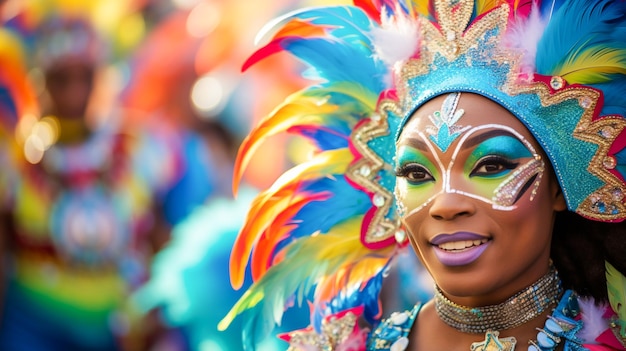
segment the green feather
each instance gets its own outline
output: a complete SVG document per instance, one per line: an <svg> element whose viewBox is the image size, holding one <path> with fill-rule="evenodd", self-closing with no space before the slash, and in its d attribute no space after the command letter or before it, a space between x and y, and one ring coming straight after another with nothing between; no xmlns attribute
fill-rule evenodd
<svg viewBox="0 0 626 351"><path fill-rule="evenodd" d="M620 334L622 338L626 338L626 277L621 273L607 261L605 261L608 296L611 307L618 314L618 323L620 327Z"/></svg>

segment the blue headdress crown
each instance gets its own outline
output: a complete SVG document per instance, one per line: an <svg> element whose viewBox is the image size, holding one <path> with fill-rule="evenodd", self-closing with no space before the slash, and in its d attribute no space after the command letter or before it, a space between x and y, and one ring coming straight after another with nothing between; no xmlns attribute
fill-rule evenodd
<svg viewBox="0 0 626 351"><path fill-rule="evenodd" d="M493 100L506 108L525 124L543 148L552 164L565 196L569 209L594 220L613 221L626 219L624 168L626 119L619 115L611 114L611 109L602 109L608 98L603 91L610 88L609 83L625 82L626 44L610 40L613 28L610 23L620 18L625 21L624 4L610 10L602 3L592 6L587 2L577 1L554 13L538 44L540 47L536 55L536 69L532 71L522 66L526 52L511 46L507 31L513 10L506 2L471 20L476 13L472 1L437 0L434 5L438 20L436 24L423 17L418 18L421 36L418 52L400 66L397 88L399 92L403 118L397 133L416 109L435 96L452 92L472 92ZM574 13L592 28L586 28L577 42L571 40L571 29L566 26ZM570 74L562 61L569 63L571 69L595 70L587 65L600 63L607 66L606 73L595 71L589 74ZM592 84L580 84L588 81L605 84L600 89ZM579 45L567 47L571 42ZM579 13L570 7L578 7Z"/></svg>

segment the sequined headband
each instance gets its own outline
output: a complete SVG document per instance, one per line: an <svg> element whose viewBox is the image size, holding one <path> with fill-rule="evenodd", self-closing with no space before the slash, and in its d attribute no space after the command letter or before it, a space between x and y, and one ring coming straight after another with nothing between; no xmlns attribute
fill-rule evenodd
<svg viewBox="0 0 626 351"><path fill-rule="evenodd" d="M606 107L607 96L602 89L612 78L624 80L624 75L602 74L590 77L569 74L565 68L557 69L563 61L584 60L584 52L598 49L592 45L588 47L567 47L560 58L558 49L570 43L555 42L568 37L569 28L547 27L538 45L534 69L527 68L528 53L512 44L510 29L514 9L508 4L504 3L474 19L474 1L436 0L434 4L437 22L433 23L431 18L420 16L416 18L419 37L417 51L409 59L395 64L397 99L388 99L379 104L378 113L388 117L387 125L380 126L380 117L375 116L369 126L363 126L354 135L372 133L362 131L376 125L397 136L408 119L422 104L439 95L452 92L470 92L484 96L502 105L522 121L543 148L551 162L564 194L569 209L593 220L606 221L619 221L626 218L624 171L624 161L626 141L626 120ZM369 241L375 243L378 238L386 240L395 234L390 231L381 234L386 222L393 222L395 217L389 210L390 206L373 204L379 209L375 214L381 218L369 232ZM563 8L553 14L551 21L573 15ZM600 37L605 19L600 19L592 29L600 33L589 33ZM373 138L362 137L356 139L356 144L369 145ZM372 189L379 177L366 180L365 187ZM602 84L580 84L594 79ZM545 47L553 47L550 53L540 52ZM528 20L517 26L530 26L532 21ZM388 193L379 192L378 198L387 198ZM610 42L604 43L607 51L612 50ZM593 37L585 40L599 45ZM384 157L385 152L381 149L378 155ZM358 165L360 171L364 165Z"/></svg>

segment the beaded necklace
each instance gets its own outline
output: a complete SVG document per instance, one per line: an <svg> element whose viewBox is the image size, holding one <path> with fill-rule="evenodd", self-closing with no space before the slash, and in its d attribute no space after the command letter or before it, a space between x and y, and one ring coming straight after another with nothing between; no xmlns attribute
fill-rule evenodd
<svg viewBox="0 0 626 351"><path fill-rule="evenodd" d="M436 285L434 299L436 312L444 323L464 333L485 333L489 331L506 330L520 326L539 316L551 306L556 305L562 292L560 281L556 269L552 268L548 272L532 285L520 291L502 303L495 305L480 307L468 307L459 305L446 298Z"/></svg>

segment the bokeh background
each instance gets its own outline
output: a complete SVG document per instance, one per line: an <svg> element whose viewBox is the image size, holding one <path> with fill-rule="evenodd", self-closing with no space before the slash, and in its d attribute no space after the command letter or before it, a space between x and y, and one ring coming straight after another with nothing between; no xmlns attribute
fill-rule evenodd
<svg viewBox="0 0 626 351"><path fill-rule="evenodd" d="M289 95L304 85L301 64L280 53L241 73L242 64L261 42L257 35L271 19L298 8L328 4L322 0L0 0L0 155L1 253L0 308L0 349L10 351L44 350L203 351L242 350L239 320L225 332L217 332L217 324L242 293L231 288L228 276L229 251L256 191L268 187L284 170L308 155L309 146L284 134L266 141L248 166L237 196L233 196L231 178L238 145L251 127ZM289 331L308 325L308 311L305 306L290 310L280 330ZM272 336L259 345L259 350L286 350L288 345ZM392 308L404 308L401 296ZM418 288L409 299L424 292ZM415 257L409 257L408 271ZM350 4L339 0L332 4Z"/></svg>

